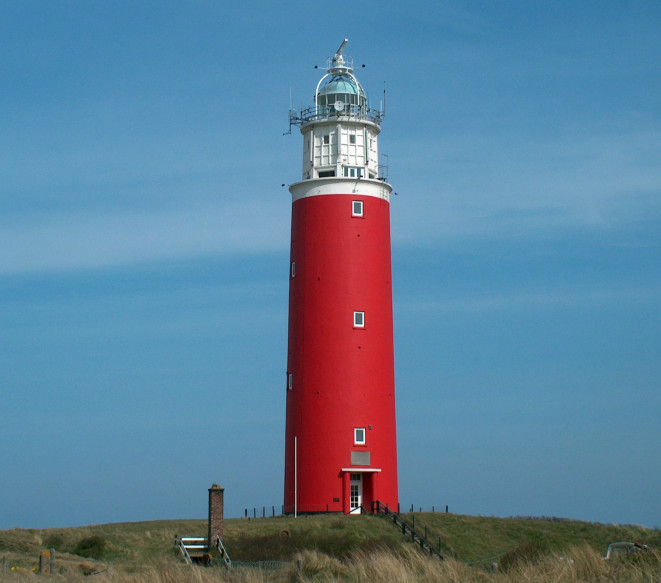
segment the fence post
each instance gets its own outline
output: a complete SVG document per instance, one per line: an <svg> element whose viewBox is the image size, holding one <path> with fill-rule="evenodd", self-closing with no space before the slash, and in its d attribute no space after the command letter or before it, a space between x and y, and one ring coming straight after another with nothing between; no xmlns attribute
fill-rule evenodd
<svg viewBox="0 0 661 583"><path fill-rule="evenodd" d="M50 551L46 550L41 552L39 558L39 574L50 574Z"/></svg>

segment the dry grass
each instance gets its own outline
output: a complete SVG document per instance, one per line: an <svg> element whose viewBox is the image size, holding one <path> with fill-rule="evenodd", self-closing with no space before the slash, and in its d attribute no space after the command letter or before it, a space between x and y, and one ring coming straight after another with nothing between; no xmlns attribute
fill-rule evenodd
<svg viewBox="0 0 661 583"><path fill-rule="evenodd" d="M564 557L549 554L532 562L519 563L505 573L489 573L454 560L440 561L422 554L412 547L396 555L386 550L354 553L342 560L314 551L302 551L288 566L275 570L263 570L255 568L240 568L229 572L219 568L206 568L183 565L172 557L157 564L144 566L132 572L123 567L114 568L109 572L100 572L91 578L84 574L84 569L72 563L60 565L57 576L47 579L52 581L114 583L321 583L329 582L368 583L483 583L649 583L661 581L661 557L655 553L608 561L603 560L599 554L587 547L571 549ZM0 569L0 583L33 580L37 577L30 570L12 571Z"/></svg>
<svg viewBox="0 0 661 583"><path fill-rule="evenodd" d="M300 553L296 568L289 571L288 578L282 579L282 573L261 581L281 581L320 582L343 581L351 583L411 583L423 581L427 583L599 583L661 583L661 556L657 553L625 557L617 560L604 561L599 554L589 547L571 548L563 557L549 553L530 562L521 562L506 572L487 572L454 560L440 561L422 554L413 548L394 554L384 550L367 553L358 552L341 561L313 552Z"/></svg>
<svg viewBox="0 0 661 583"><path fill-rule="evenodd" d="M630 561L604 561L590 549L573 550L565 557L549 557L534 564L523 564L505 573L487 573L453 560L441 563L411 550L398 557L379 551L365 554L359 553L341 561L313 551L304 551L290 566L274 571L243 568L229 572L219 569L208 569L186 566L171 560L130 572L120 567L108 572L100 572L90 580L100 583L265 583L345 581L351 583L412 583L422 581L433 583L545 583L551 581L558 583L644 583L661 581L661 564L657 555L653 561L640 562ZM59 569L55 579L72 583L90 581L83 568L70 564ZM30 570L12 571L0 571L0 582L8 582L34 580L35 576Z"/></svg>
<svg viewBox="0 0 661 583"><path fill-rule="evenodd" d="M601 559L609 540L640 540L661 546L661 531L627 526L600 525L563 521L501 519L417 514L416 526L429 530L431 540L441 537L448 560L443 562L423 554L385 520L377 517L312 516L308 517L263 519L253 521L231 520L226 521L225 543L234 561L273 559L288 561L277 568L267 569L237 565L232 571L184 565L171 546L175 535L205 535L206 521L163 521L89 526L69 529L14 529L0 532L0 583L38 580L32 570L38 563L39 553L48 548L56 548L56 574L45 579L52 581L110 583L311 583L332 581L390 583L436 582L487 583L661 583L661 559L656 552L631 555L608 561ZM497 571L491 571L494 560L499 563Z"/></svg>

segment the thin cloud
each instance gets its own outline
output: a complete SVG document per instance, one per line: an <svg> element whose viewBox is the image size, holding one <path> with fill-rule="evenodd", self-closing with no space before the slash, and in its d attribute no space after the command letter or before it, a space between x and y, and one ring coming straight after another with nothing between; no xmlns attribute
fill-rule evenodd
<svg viewBox="0 0 661 583"><path fill-rule="evenodd" d="M573 136L546 142L526 142L522 139L500 139L496 136L450 138L443 143L429 142L418 149L428 152L422 159L409 156L398 164L403 170L391 180L401 195L393 207L393 239L398 243L433 244L445 238L457 236L477 236L498 233L506 237L525 233L534 237L558 228L606 229L661 214L658 199L661 194L661 169L655 162L655 155L661 148L661 131L636 131L629 133L589 136L577 139ZM435 191L429 191L429 182L421 183L414 177L429 174L434 159ZM412 170L403 172L410 165Z"/></svg>
<svg viewBox="0 0 661 583"><path fill-rule="evenodd" d="M495 311L499 312L524 309L543 310L560 308L579 307L599 308L616 304L631 306L642 306L657 305L661 296L661 285L652 283L647 285L614 284L607 286L600 283L592 285L579 285L559 287L552 289L517 292L479 293L468 295L420 299L403 302L396 302L395 307L398 314L432 315L446 313Z"/></svg>
<svg viewBox="0 0 661 583"><path fill-rule="evenodd" d="M4 227L0 236L0 274L12 274L44 271L48 272L134 264L147 261L178 259L202 255L255 253L286 249L289 214L274 210L275 204L210 203L196 208L103 213L52 213L45 216L35 216L31 222Z"/></svg>

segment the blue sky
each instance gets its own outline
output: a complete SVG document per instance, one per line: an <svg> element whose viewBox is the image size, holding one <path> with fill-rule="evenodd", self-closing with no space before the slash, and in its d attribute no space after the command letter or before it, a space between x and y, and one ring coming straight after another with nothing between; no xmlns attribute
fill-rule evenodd
<svg viewBox="0 0 661 583"><path fill-rule="evenodd" d="M0 371L0 528L52 526L206 516L206 490L216 481L225 487L227 515L282 503L290 197L286 185L301 179L301 137L287 132L289 103L308 105L324 64L346 36L372 104L378 107L385 80L388 106L380 141L396 196L391 204L400 489L401 504L486 516L543 515L661 527L661 422L661 42L661 7L655 2L446 2L433 6L416 0L391 6L372 0L330 11L308 3L134 2L13 2L0 8Z"/></svg>

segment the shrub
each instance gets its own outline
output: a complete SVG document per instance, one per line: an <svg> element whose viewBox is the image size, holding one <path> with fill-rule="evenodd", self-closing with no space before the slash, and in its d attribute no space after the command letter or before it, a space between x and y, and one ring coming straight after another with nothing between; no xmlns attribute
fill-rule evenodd
<svg viewBox="0 0 661 583"><path fill-rule="evenodd" d="M94 535L82 539L78 542L75 548L75 554L88 558L101 559L104 557L107 545L106 539L98 535Z"/></svg>
<svg viewBox="0 0 661 583"><path fill-rule="evenodd" d="M66 550L65 536L61 533L52 533L47 536L44 540L44 547L48 549L54 549L58 551L62 551Z"/></svg>
<svg viewBox="0 0 661 583"><path fill-rule="evenodd" d="M546 553L547 549L545 545L538 541L527 541L504 554L500 559L499 564L499 569L504 572L527 563L530 564L537 562Z"/></svg>

